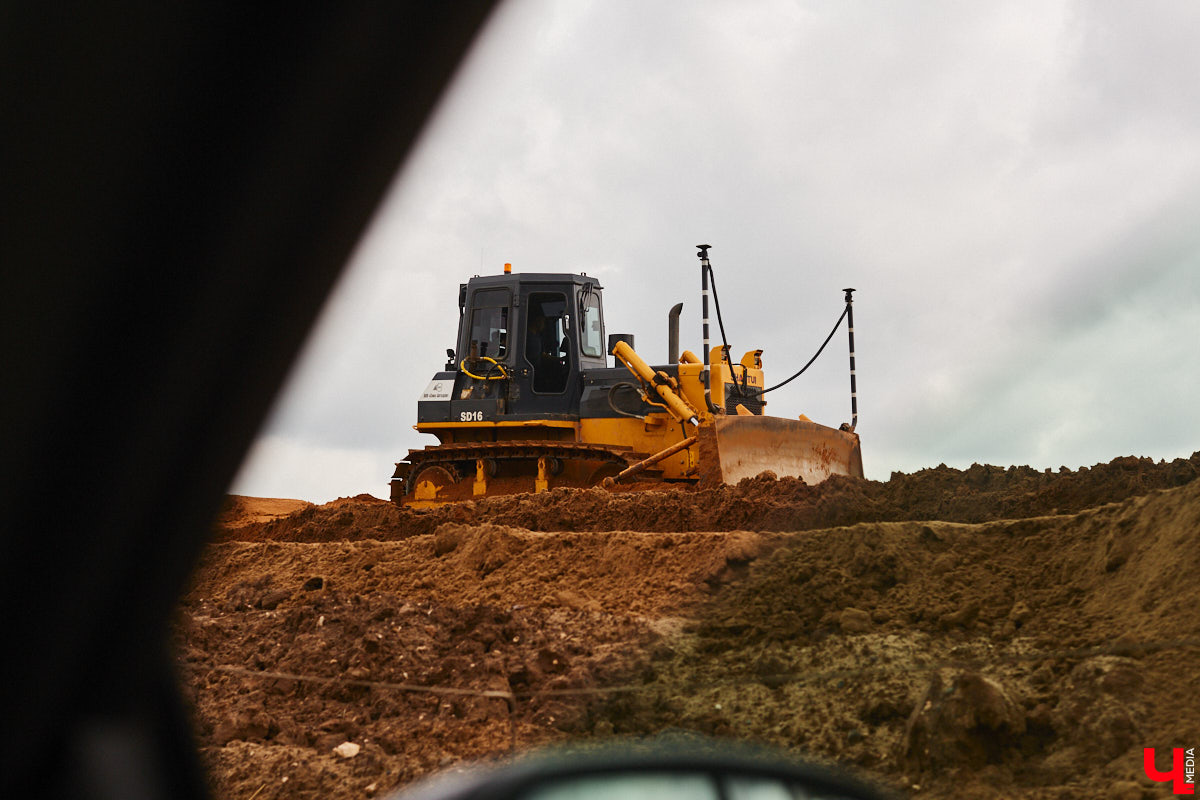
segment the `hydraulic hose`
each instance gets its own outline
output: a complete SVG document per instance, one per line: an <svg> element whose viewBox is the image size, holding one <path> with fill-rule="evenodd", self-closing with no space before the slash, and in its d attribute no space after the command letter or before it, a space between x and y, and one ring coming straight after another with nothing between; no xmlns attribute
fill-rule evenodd
<svg viewBox="0 0 1200 800"><path fill-rule="evenodd" d="M618 390L625 388L631 389L638 394L640 402L641 396L641 389L637 385L627 382L619 382L610 387L607 396L608 404L612 411L622 416L630 417L638 419L645 419L644 415L628 412L618 407L615 400L615 396Z"/></svg>
<svg viewBox="0 0 1200 800"><path fill-rule="evenodd" d="M466 358L461 361L459 367L463 373L476 380L497 380L506 379L509 377L504 367L501 363L490 357L486 356L481 356L477 360L491 362L495 367L499 369L501 374L498 376L487 375L483 376L476 375L466 368ZM492 372L490 367L487 372Z"/></svg>
<svg viewBox="0 0 1200 800"><path fill-rule="evenodd" d="M771 387L763 389L760 394L764 394L768 392L781 387L798 377L810 367L820 355L831 340L845 317L849 311L850 307L849 302L835 324L829 335L811 359L797 372L785 380Z"/></svg>

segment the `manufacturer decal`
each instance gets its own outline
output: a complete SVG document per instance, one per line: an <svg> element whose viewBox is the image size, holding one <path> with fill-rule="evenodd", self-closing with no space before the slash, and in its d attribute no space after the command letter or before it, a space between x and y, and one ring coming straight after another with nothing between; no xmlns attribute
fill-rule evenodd
<svg viewBox="0 0 1200 800"><path fill-rule="evenodd" d="M453 385L453 380L444 380L434 379L426 388L420 397L420 401L442 401L451 399L451 392Z"/></svg>

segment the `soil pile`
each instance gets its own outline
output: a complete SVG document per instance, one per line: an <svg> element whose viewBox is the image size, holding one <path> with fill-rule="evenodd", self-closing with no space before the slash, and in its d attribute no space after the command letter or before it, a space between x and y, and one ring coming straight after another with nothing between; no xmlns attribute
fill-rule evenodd
<svg viewBox="0 0 1200 800"><path fill-rule="evenodd" d="M931 469L881 482L834 480L815 487L765 476L716 490L610 494L586 489L502 498L421 513L362 496L265 519L284 508L236 497L182 605L177 633L178 658L219 797L369 797L458 762L496 759L533 745L685 730L771 743L796 753L849 765L902 792L931 797L1155 797L1164 792L1141 773L1141 748L1166 748L1200 746L1200 480L1199 454L1167 464L1129 458L1087 469L1049 473L1020 468Z"/></svg>
<svg viewBox="0 0 1200 800"><path fill-rule="evenodd" d="M243 528L288 517L301 510L313 507L313 504L306 501L291 499L261 498L253 498L234 495L228 495L218 518L218 528L222 530Z"/></svg>
<svg viewBox="0 0 1200 800"><path fill-rule="evenodd" d="M748 577L701 606L687 634L674 641L669 657L654 662L662 692L623 698L611 707L615 725L631 732L666 725L766 741L868 768L900 788L947 796L1103 796L1112 786L1142 779L1142 747L1200 742L1200 622L1195 611L1200 593L1187 579L1200 571L1200 482L1079 514L972 525L935 522L869 524L798 535L755 564Z"/></svg>
<svg viewBox="0 0 1200 800"><path fill-rule="evenodd" d="M218 540L322 542L354 538L393 540L433 533L441 524L487 522L540 531L727 531L731 530L796 531L880 521L932 520L971 522L1076 512L1086 508L1188 483L1200 475L1199 451L1187 459L1157 462L1146 458L1124 457L1088 468L1040 472L1031 468L976 465L964 470L941 466L908 474L895 472L887 482L835 477L813 487L796 478L760 477L708 490L688 488L665 489L661 483L622 487L620 491L559 489L540 494L524 494L469 501L433 510L414 511L368 495L346 498L275 519L228 523L217 531Z"/></svg>

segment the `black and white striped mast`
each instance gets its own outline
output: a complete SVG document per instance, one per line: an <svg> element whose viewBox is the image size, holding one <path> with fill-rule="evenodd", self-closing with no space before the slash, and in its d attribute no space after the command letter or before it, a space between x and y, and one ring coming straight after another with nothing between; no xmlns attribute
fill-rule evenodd
<svg viewBox="0 0 1200 800"><path fill-rule="evenodd" d="M710 342L709 319L709 276L710 264L707 251L711 246L707 244L698 244L698 255L701 262L702 310L703 367L701 379L704 388L705 400L711 411L712 405L710 398Z"/></svg>
<svg viewBox="0 0 1200 800"><path fill-rule="evenodd" d="M846 287L845 292L846 309L849 337L850 384L851 390L852 420L849 426L850 432L856 428L858 415L857 410L854 330L852 304L853 300L852 295L855 289Z"/></svg>

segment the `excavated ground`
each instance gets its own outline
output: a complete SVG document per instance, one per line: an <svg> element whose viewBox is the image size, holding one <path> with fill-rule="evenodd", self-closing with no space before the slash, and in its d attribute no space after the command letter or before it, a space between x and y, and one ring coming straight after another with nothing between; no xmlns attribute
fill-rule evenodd
<svg viewBox="0 0 1200 800"><path fill-rule="evenodd" d="M963 472L943 466L878 482L835 479L816 486L765 476L713 491L559 491L473 502L428 512L411 512L365 495L323 505L232 497L179 613L177 657L218 796L236 798L355 798L372 796L461 762L498 759L536 745L685 730L767 743L807 757L840 763L902 793L920 797L1125 798L1171 796L1142 774L1142 747L1155 747L1167 769L1170 748L1200 745L1200 459L1200 453L1168 463L1126 457L1079 471L975 466Z"/></svg>

